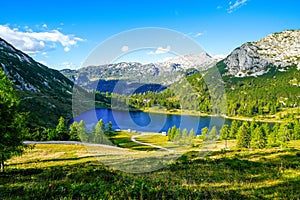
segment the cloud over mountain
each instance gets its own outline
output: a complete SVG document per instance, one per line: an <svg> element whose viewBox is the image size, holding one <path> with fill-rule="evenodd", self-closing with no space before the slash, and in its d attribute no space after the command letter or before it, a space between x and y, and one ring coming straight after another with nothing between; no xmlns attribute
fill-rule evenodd
<svg viewBox="0 0 300 200"><path fill-rule="evenodd" d="M73 35L66 35L57 30L45 31L39 32L35 32L31 30L22 31L16 28L12 28L7 25L0 25L0 37L6 40L12 44L17 48L29 54L35 54L44 51L46 51L50 49L57 48L57 44L59 44L63 47L66 52L70 51L70 48L80 42L84 40Z"/></svg>

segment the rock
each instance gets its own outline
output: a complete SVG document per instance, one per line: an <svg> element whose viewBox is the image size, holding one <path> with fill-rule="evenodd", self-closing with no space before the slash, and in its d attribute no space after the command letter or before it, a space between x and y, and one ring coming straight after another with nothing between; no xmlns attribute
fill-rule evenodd
<svg viewBox="0 0 300 200"><path fill-rule="evenodd" d="M256 42L251 42L243 44L242 46L234 50L224 61L227 66L227 74L233 75L237 77L252 76L256 76L261 75L268 72L270 66L281 68L300 64L300 30L296 30L294 31L286 31L279 33L275 33L268 36Z"/></svg>

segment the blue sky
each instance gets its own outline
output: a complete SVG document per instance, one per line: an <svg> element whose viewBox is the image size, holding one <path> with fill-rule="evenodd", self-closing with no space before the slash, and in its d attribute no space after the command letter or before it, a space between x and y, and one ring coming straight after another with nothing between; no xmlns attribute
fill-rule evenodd
<svg viewBox="0 0 300 200"><path fill-rule="evenodd" d="M159 1L86 1L42 1L32 0L30 1L1 1L0 30L0 36L22 50L28 53L35 59L53 68L59 69L66 68L79 68L91 51L102 42L113 35L135 28L150 27L158 27L171 29L191 37L211 55L226 55L245 42L257 40L273 32L278 32L288 29L300 29L300 1L294 0L279 1L263 0L221 0Z"/></svg>

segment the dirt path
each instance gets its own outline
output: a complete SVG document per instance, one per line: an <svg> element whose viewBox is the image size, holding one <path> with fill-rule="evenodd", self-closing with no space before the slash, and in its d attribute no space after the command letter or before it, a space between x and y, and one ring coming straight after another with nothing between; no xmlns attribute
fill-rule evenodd
<svg viewBox="0 0 300 200"><path fill-rule="evenodd" d="M24 141L24 144L58 144L75 145L79 145L92 146L96 146L106 148L112 148L120 150L124 150L126 148L122 148L114 146L102 144L95 144L82 142L76 141Z"/></svg>
<svg viewBox="0 0 300 200"><path fill-rule="evenodd" d="M139 135L132 135L131 137L131 141L136 143L139 144L149 146L160 149L165 151L169 151L170 153L174 153L174 150L168 149L167 148L152 144L148 143L141 142L136 140L135 138L138 137L143 136L143 134Z"/></svg>

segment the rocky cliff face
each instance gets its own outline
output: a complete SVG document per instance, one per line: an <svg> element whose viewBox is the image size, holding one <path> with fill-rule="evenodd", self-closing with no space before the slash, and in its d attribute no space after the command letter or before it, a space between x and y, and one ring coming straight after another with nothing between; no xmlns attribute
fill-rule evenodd
<svg viewBox="0 0 300 200"><path fill-rule="evenodd" d="M256 42L251 42L243 44L242 46L234 50L223 62L227 65L226 69L228 74L233 75L237 77L252 76L258 76L268 72L270 66L279 68L278 71L284 71L288 67L293 65L297 65L300 70L300 30L290 30L285 32L271 34L264 38Z"/></svg>

